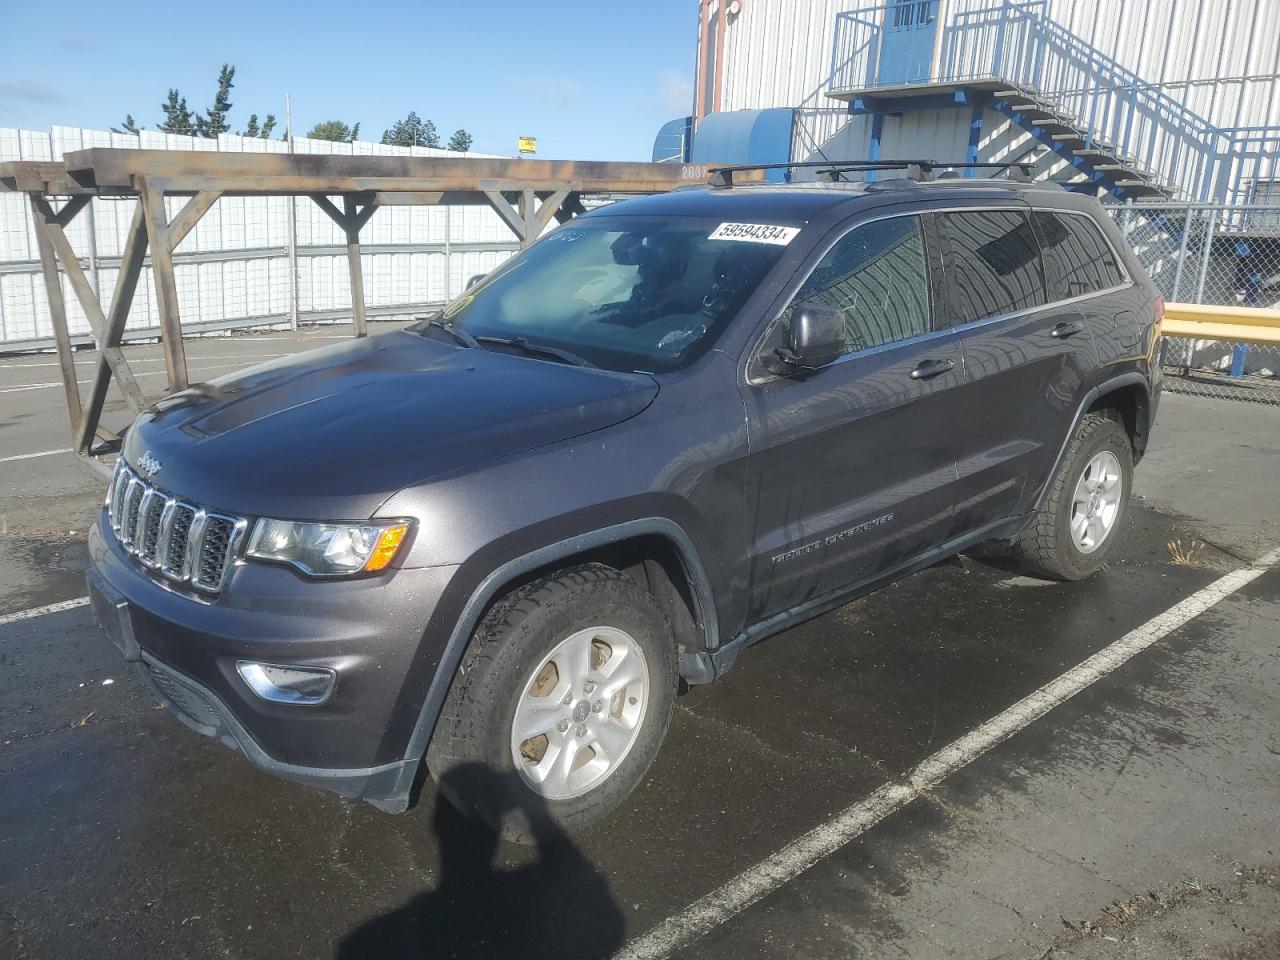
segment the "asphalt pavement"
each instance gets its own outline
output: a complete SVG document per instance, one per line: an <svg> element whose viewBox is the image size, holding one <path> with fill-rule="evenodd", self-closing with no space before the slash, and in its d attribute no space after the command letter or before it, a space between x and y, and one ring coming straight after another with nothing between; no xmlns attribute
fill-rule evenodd
<svg viewBox="0 0 1280 960"><path fill-rule="evenodd" d="M104 491L64 453L66 419L47 356L0 361L0 957L683 957L1278 958L1280 946L1280 570L1252 566L1280 544L1280 415L1270 407L1167 395L1122 539L1107 568L1086 584L1046 584L973 557L948 561L752 648L723 682L683 695L657 765L622 809L571 842L543 849L515 848L464 822L426 786L417 805L401 817L267 776L158 709L81 606L84 532ZM286 334L189 343L192 370L288 352L333 328L296 338Z"/></svg>

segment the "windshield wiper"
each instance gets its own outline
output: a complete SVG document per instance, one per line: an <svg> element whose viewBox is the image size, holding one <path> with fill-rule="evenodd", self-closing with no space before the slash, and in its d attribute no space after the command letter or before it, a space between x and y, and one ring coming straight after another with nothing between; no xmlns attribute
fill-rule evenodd
<svg viewBox="0 0 1280 960"><path fill-rule="evenodd" d="M478 344L492 344L503 346L513 347L527 354L550 357L572 365L586 367L596 367L591 362L578 355L563 349L546 345L534 344L522 337L506 338L487 335L472 338ZM451 331L459 333L462 331Z"/></svg>
<svg viewBox="0 0 1280 960"><path fill-rule="evenodd" d="M455 327L450 323L443 320L438 317L433 317L427 320L428 325L434 328L442 330L453 337L456 341L469 348L478 348L479 344L476 338L462 330Z"/></svg>

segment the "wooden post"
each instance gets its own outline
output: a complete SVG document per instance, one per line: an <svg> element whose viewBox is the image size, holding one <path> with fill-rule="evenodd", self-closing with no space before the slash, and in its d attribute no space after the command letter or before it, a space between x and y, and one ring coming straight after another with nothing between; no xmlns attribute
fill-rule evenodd
<svg viewBox="0 0 1280 960"><path fill-rule="evenodd" d="M189 384L185 352L182 336L179 306L163 193L144 177L138 177L138 190L151 251L152 271L160 318L161 337L169 392L183 391Z"/></svg>
<svg viewBox="0 0 1280 960"><path fill-rule="evenodd" d="M367 336L367 322L360 246L359 239L360 223L354 196L346 195L343 198L345 216L343 226L346 237L351 294L354 334L357 338Z"/></svg>
<svg viewBox="0 0 1280 960"><path fill-rule="evenodd" d="M562 224L575 217L584 214L585 210L578 192L570 192L554 214L558 222Z"/></svg>
<svg viewBox="0 0 1280 960"><path fill-rule="evenodd" d="M49 227L39 198L33 194L31 198L32 211L51 321L70 423L73 434L79 427L82 409L67 323L65 305L54 247L49 235Z"/></svg>
<svg viewBox="0 0 1280 960"><path fill-rule="evenodd" d="M524 217L515 209L501 192L496 190L486 189L483 192L490 205L522 242L525 238L526 228Z"/></svg>
<svg viewBox="0 0 1280 960"><path fill-rule="evenodd" d="M364 207L358 209L356 197L348 194L343 195L344 210L340 212L324 194L311 194L312 199L343 231L346 239L351 292L354 334L358 337L367 336L367 320L359 239L359 232L377 209L377 202L371 198Z"/></svg>
<svg viewBox="0 0 1280 960"><path fill-rule="evenodd" d="M533 189L526 188L521 191L519 199L519 214L523 224L523 228L521 232L521 247L527 247L538 237L535 228L535 195Z"/></svg>
<svg viewBox="0 0 1280 960"><path fill-rule="evenodd" d="M87 406L79 424L76 440L77 450L81 455L87 455L97 432L107 390L112 374L112 351L118 352L147 250L147 234L142 201L138 200L122 255L110 308L99 344L97 363ZM126 388L126 396L136 412L140 413L145 401L135 382L136 399Z"/></svg>
<svg viewBox="0 0 1280 960"><path fill-rule="evenodd" d="M569 196L571 191L566 187L555 192L544 199L535 214L532 235L532 239L536 240L542 233L552 218L557 216L562 206Z"/></svg>
<svg viewBox="0 0 1280 960"><path fill-rule="evenodd" d="M114 371L120 387L133 408L140 411L143 405L141 390L119 346L106 344L107 322L96 292L81 266L63 228L74 216L81 205L68 204L58 215L54 213L46 200L39 198L35 202L44 215L46 232L87 318L101 354Z"/></svg>

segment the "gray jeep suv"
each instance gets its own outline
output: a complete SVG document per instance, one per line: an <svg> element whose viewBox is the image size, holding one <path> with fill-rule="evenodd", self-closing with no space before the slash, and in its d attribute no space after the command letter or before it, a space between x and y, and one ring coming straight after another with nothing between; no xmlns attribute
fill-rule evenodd
<svg viewBox="0 0 1280 960"><path fill-rule="evenodd" d="M217 738L262 768L397 812L406 808L421 767L437 778L468 763L502 771L484 790L446 778L451 801L516 838L534 833L531 802L561 829L578 829L618 805L644 776L663 740L679 685L714 681L749 644L956 552L994 541L1036 575L1075 581L1099 569L1115 542L1157 405L1161 298L1098 203L1055 186L1002 179L938 179L910 179L693 188L607 206L560 226L432 316L405 329L281 359L168 396L133 424L91 543L90 593L99 621L159 700L194 730Z"/></svg>

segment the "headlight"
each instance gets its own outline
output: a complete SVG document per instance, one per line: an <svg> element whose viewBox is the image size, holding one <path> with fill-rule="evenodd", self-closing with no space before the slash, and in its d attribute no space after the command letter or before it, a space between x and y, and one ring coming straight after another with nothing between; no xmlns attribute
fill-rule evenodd
<svg viewBox="0 0 1280 960"><path fill-rule="evenodd" d="M291 564L305 573L316 576L342 576L382 570L392 561L406 538L412 524L404 520L374 520L356 523L301 522L262 518L255 524L246 552L248 557Z"/></svg>

